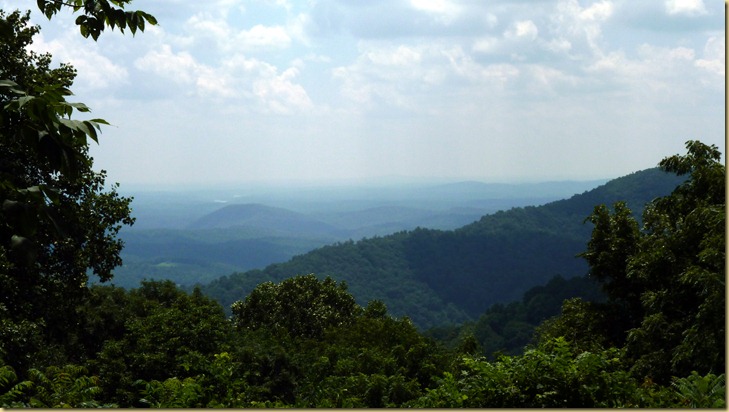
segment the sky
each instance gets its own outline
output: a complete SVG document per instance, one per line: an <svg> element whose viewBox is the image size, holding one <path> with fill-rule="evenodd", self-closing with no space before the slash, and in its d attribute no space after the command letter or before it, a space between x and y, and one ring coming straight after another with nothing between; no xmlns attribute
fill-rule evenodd
<svg viewBox="0 0 729 412"><path fill-rule="evenodd" d="M725 150L725 52L724 3L714 0L527 0L135 0L129 8L143 10L156 16L160 24L135 35L105 31L97 42L81 37L70 9L48 21L30 0L0 0L1 9L30 8L33 22L42 28L31 49L52 53L55 62L70 62L78 71L72 100L83 102L111 124L91 150L97 169L107 170L108 180L127 185L195 185L248 182L287 182L292 183L378 181L390 179L437 179L521 182L612 178L655 166L663 157L685 152L685 141L697 139Z"/></svg>

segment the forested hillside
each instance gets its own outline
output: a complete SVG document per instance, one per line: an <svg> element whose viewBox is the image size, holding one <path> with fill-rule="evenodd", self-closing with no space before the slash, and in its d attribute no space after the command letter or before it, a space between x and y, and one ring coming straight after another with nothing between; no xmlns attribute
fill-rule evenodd
<svg viewBox="0 0 729 412"><path fill-rule="evenodd" d="M584 222L596 204L610 204L621 199L635 210L641 210L643 205L657 197L670 193L684 178L655 169L647 169L609 182L593 190L562 200L535 207L514 208L485 216L478 221L456 230L446 231L420 228L387 236L339 243L323 247L280 264L271 265L264 269L229 275L202 286L203 292L221 302L224 307L245 296L259 283L265 281L279 281L295 275L312 273L346 282L360 305L377 298L385 302L392 313L398 316L408 315L419 327L424 328L474 319L495 303L506 303L517 300L531 287L544 284L556 274L567 278L585 275L587 268L585 261L577 257L589 239L591 227Z"/></svg>
<svg viewBox="0 0 729 412"><path fill-rule="evenodd" d="M120 231L120 237L126 245L121 254L123 265L115 270L114 285L130 288L137 287L142 279L153 280L168 279L185 286L208 282L228 274L263 268L271 264L285 262L293 257L339 241L386 235L419 227L446 230L451 230L476 221L483 215L514 207L542 204L593 188L606 181L571 181L507 184L473 182L393 184L306 187L288 186L269 188L246 185L233 185L194 190L146 191L130 191L125 194L135 197L131 215L136 218L134 226Z"/></svg>

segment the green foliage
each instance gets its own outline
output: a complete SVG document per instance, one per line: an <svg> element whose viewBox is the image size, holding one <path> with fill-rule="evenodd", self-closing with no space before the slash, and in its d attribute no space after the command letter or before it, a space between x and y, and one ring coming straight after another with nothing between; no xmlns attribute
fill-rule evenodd
<svg viewBox="0 0 729 412"><path fill-rule="evenodd" d="M637 360L635 368L637 372L649 375L671 374L683 376L695 369L702 373L723 371L725 366L725 167L720 161L722 156L716 147L704 145L696 141L688 141L688 154L668 157L661 162L661 168L679 174L690 174L690 178L669 196L655 200L644 212L645 232L639 251L627 265L635 280L645 284L641 297L646 316L641 323L628 337L628 353Z"/></svg>
<svg viewBox="0 0 729 412"><path fill-rule="evenodd" d="M38 7L49 20L64 7L72 8L74 13L81 11L75 22L79 27L81 35L85 37L91 36L95 41L108 25L111 29L118 28L122 33L127 27L134 35L137 30L144 31L146 23L153 25L158 24L155 17L143 11L125 11L124 7L133 0L70 0L66 2L55 0L37 0Z"/></svg>
<svg viewBox="0 0 729 412"><path fill-rule="evenodd" d="M493 363L481 358L463 357L456 374L444 374L439 387L428 391L427 395L408 405L415 407L469 407L492 408L507 407L530 408L545 407L549 408L566 407L610 407L631 406L637 385L622 367L619 351L614 349L600 352L576 352L566 340L559 338L548 342L538 348L528 350L521 356L503 356Z"/></svg>
<svg viewBox="0 0 729 412"><path fill-rule="evenodd" d="M89 274L95 274L103 281L111 278L113 268L121 264L119 253L124 243L117 237L120 227L133 223L129 206L131 199L120 197L113 186L107 190L104 172L95 173L88 151L89 141L98 139L97 130L105 121L99 119L80 121L71 119L75 112L89 112L85 104L66 102L76 71L68 65L51 68L51 55L40 55L28 49L39 29L28 25L29 14L0 12L0 100L0 284L4 306L0 314L5 359L20 371L32 366L46 366L48 359L56 365L76 360L74 346L75 323L71 315L85 294ZM24 339L33 344L19 346ZM17 333L25 328L31 333Z"/></svg>
<svg viewBox="0 0 729 412"><path fill-rule="evenodd" d="M580 350L595 351L605 347L610 347L607 335L608 331L612 329L603 310L603 306L584 301L578 298L564 300L560 315L546 321L536 328L535 337L538 342L545 342L563 337Z"/></svg>
<svg viewBox="0 0 729 412"><path fill-rule="evenodd" d="M32 384L31 382L27 381L16 383L17 379L18 379L13 368L0 362L0 407L5 408L15 408L25 406L21 400L26 391L31 388Z"/></svg>
<svg viewBox="0 0 729 412"><path fill-rule="evenodd" d="M352 320L358 308L353 297L349 294L345 283L337 283L329 277L320 282L314 275L310 274L285 280L279 284L268 282L260 284L242 301L232 304L233 321L238 328L254 330L264 328L285 332L292 336L312 338L320 337L327 328L339 326Z"/></svg>
<svg viewBox="0 0 729 412"><path fill-rule="evenodd" d="M692 371L691 375L685 378L677 379L672 383L672 387L678 394L680 406L691 408L726 408L726 399L725 394L726 390L725 375L723 374L717 376L713 374L708 374L705 376L700 376L696 371Z"/></svg>
<svg viewBox="0 0 729 412"><path fill-rule="evenodd" d="M204 296L197 290L188 295L169 281L163 282L144 282L140 288L129 291L111 286L92 286L86 299L75 311L77 326L72 337L76 345L76 357L84 360L91 370L100 377L105 398L121 405L135 405L137 392L133 382L141 379L147 381L163 381L170 376L191 377L199 373L212 358L214 354L226 349L233 332L232 327L219 304Z"/></svg>
<svg viewBox="0 0 729 412"><path fill-rule="evenodd" d="M203 406L200 402L202 396L203 388L199 385L194 378L181 379L174 377L166 379L162 382L155 380L148 382L140 380L135 383L142 387L141 392L143 398L140 399L140 403L153 408L182 408L195 407L199 408Z"/></svg>
<svg viewBox="0 0 729 412"><path fill-rule="evenodd" d="M629 209L623 203L616 203L612 212L599 205L588 219L594 224L593 235L583 256L591 263L590 275L601 281L610 301L602 305L581 305L577 302L567 302L563 308L563 315L543 326L540 333L545 337L565 336L588 348L613 345L625 348L625 356L635 376L666 384L675 376L685 376L694 371L705 374L723 371L725 367L725 171L718 148L690 140L686 145L688 154L671 156L659 163L664 171L688 176L670 195L655 199L647 205L643 213L643 226L640 231Z"/></svg>
<svg viewBox="0 0 729 412"><path fill-rule="evenodd" d="M544 285L536 286L526 292L520 301L512 302L507 305L495 304L482 314L477 321L457 326L435 328L425 331L426 335L435 338L450 348L454 348L462 353L476 353L471 351L475 344L479 349L479 354L485 355L491 359L498 354L516 355L522 353L525 346L532 341L536 330L547 328L539 325L544 321L551 325L555 320L547 320L563 311L562 319L566 319L567 315L561 303L567 299L584 298L579 302L588 305L594 305L604 300L604 296L596 282L586 277L578 277L567 279L556 276ZM597 324L592 327L599 331L607 325ZM562 331L555 331L549 338L561 336ZM467 343L472 337L476 342Z"/></svg>
<svg viewBox="0 0 729 412"><path fill-rule="evenodd" d="M72 408L109 407L115 405L109 404L102 404L98 401L101 391L99 384L99 378L95 376L88 376L86 368L76 365L66 365L62 367L53 366L46 368L44 372L33 368L29 372L29 382L28 389L25 395L28 399L26 406L46 408Z"/></svg>

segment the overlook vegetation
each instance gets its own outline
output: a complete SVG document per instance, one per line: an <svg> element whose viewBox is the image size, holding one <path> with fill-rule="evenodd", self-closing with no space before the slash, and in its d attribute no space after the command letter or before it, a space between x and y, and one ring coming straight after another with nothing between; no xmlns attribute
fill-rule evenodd
<svg viewBox="0 0 729 412"><path fill-rule="evenodd" d="M0 12L0 72L0 407L555 407L670 407L725 408L725 171L718 148L695 141L686 142L686 154L669 156L641 176L678 175L667 190L659 184L617 190L616 185L634 185L636 175L621 179L598 190L538 208L521 208L491 215L455 231L420 230L326 247L262 271L234 275L216 284L235 293L229 311L198 286L188 293L169 281L146 281L132 290L100 284L89 285L89 276L107 282L120 262L119 228L132 223L129 200L104 187L104 173L94 172L87 146L104 120L71 121L73 111L88 112L83 104L66 102L75 72L70 66L50 69L50 56L34 54L26 48L39 28L29 27L27 14ZM157 21L147 13L124 10L129 0L75 0L68 3L39 1L38 8L49 17L69 6L81 13L76 21L83 36L95 39L107 28L136 31ZM557 277L549 260L558 260L579 254L587 264ZM390 312L388 302L415 301L423 301L409 313ZM370 299L357 279L367 279L385 299ZM240 277L250 289L235 289L230 281ZM305 272L315 265L323 269L316 275ZM577 245L584 230L588 237Z"/></svg>

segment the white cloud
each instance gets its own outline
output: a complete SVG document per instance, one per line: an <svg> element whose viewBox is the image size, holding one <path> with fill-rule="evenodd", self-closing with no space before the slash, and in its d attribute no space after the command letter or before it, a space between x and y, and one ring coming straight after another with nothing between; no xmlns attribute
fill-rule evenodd
<svg viewBox="0 0 729 412"><path fill-rule="evenodd" d="M191 92L201 97L217 99L251 100L256 105L251 108L265 112L288 113L299 110L308 110L314 106L303 87L294 81L300 70L294 67L284 70L281 74L274 65L238 54L228 57L220 65L215 67L199 63L187 52L174 53L169 45L163 45L159 50L151 51L134 63L139 70L150 72L179 84L183 84L191 87Z"/></svg>
<svg viewBox="0 0 729 412"><path fill-rule="evenodd" d="M293 81L299 73L298 68L289 68L279 75L274 72L268 76L260 78L253 83L253 92L265 106L268 111L280 114L287 114L297 111L311 109L313 105L307 93L303 87Z"/></svg>
<svg viewBox="0 0 729 412"><path fill-rule="evenodd" d="M178 53L173 52L170 45L162 45L159 50L150 51L142 57L136 60L134 64L137 69L153 73L160 76L177 83L185 83L190 84L195 82L201 67L189 53L183 51Z"/></svg>
<svg viewBox="0 0 729 412"><path fill-rule="evenodd" d="M433 106L439 106L436 96L447 95L462 95L465 101L490 92L502 90L508 82L519 76L519 70L515 65L501 63L493 64L482 64L478 62L460 46L448 42L430 43L423 42L416 44L393 46L383 46L376 43L362 43L359 57L352 65L336 67L333 71L334 78L341 81L341 94L353 102L358 110L379 107L394 107L416 112L430 112L432 106L421 98L434 99Z"/></svg>
<svg viewBox="0 0 729 412"><path fill-rule="evenodd" d="M196 33L200 46L208 49L212 47L224 53L231 53L237 51L245 51L275 49L280 49L289 47L291 43L291 38L288 33L286 27L278 25L268 26L258 24L248 29L239 29L234 27L223 17L215 17L208 13L198 13L190 18L187 22L187 30L191 33ZM295 29L296 25L291 27Z"/></svg>
<svg viewBox="0 0 729 412"><path fill-rule="evenodd" d="M609 1L604 0L599 2L595 3L579 12L579 16L582 20L589 21L603 21L610 17L613 13L614 9L613 4Z"/></svg>
<svg viewBox="0 0 729 412"><path fill-rule="evenodd" d="M614 9L612 2L603 0L586 7L581 7L577 0L560 0L554 13L550 16L551 26L551 32L555 37L548 43L553 46L563 46L561 50L570 50L573 57L583 57L602 54L602 48L600 44L602 33L602 25L613 15ZM586 49L576 47L579 43L585 43ZM563 47L570 43L570 48Z"/></svg>
<svg viewBox="0 0 729 412"><path fill-rule="evenodd" d="M410 5L417 10L429 13L437 16L438 20L442 23L447 24L451 23L460 15L462 10L460 6L448 0L410 0Z"/></svg>
<svg viewBox="0 0 729 412"><path fill-rule="evenodd" d="M724 36L712 36L707 41L705 45L702 59L698 59L694 62L696 66L718 77L716 78L722 78L726 75L725 62L725 40Z"/></svg>
<svg viewBox="0 0 729 412"><path fill-rule="evenodd" d="M276 48L285 48L289 46L291 42L291 40L284 27L280 26L267 27L259 24L254 26L249 30L243 30L236 35L236 43L245 48L255 48L259 47L263 48L267 48L271 47Z"/></svg>
<svg viewBox="0 0 729 412"><path fill-rule="evenodd" d="M501 40L493 36L488 36L476 40L472 48L474 51L482 53L493 53L500 49Z"/></svg>
<svg viewBox="0 0 729 412"><path fill-rule="evenodd" d="M69 63L77 69L78 76L75 82L75 89L81 89L85 92L97 92L126 84L128 80L128 71L124 66L116 64L103 54L99 45L80 38L74 26L66 30L63 38L46 41L42 32L37 36L30 48L35 51L52 53L55 61Z"/></svg>
<svg viewBox="0 0 729 412"><path fill-rule="evenodd" d="M538 35L538 29L534 22L530 20L524 20L520 21L516 21L512 26L505 34L506 37L516 38L520 39L524 39L532 41L536 39Z"/></svg>
<svg viewBox="0 0 729 412"><path fill-rule="evenodd" d="M706 86L723 90L723 84L716 81L714 76L711 83L707 81L708 77L703 73L702 60L697 60L695 50L685 47L665 47L643 44L636 49L636 55L632 58L622 51L610 52L589 66L586 71L592 82L600 82L606 87L606 91L616 96L624 96L636 102L650 102L654 105L660 106L679 101L686 103L700 99L706 92Z"/></svg>
<svg viewBox="0 0 729 412"><path fill-rule="evenodd" d="M665 4L666 11L669 15L684 14L682 15L693 16L702 15L708 13L702 0L667 0Z"/></svg>
<svg viewBox="0 0 729 412"><path fill-rule="evenodd" d="M389 49L379 49L368 51L363 54L363 58L375 65L384 66L408 66L418 64L422 59L421 53L413 48L402 45L393 50Z"/></svg>

